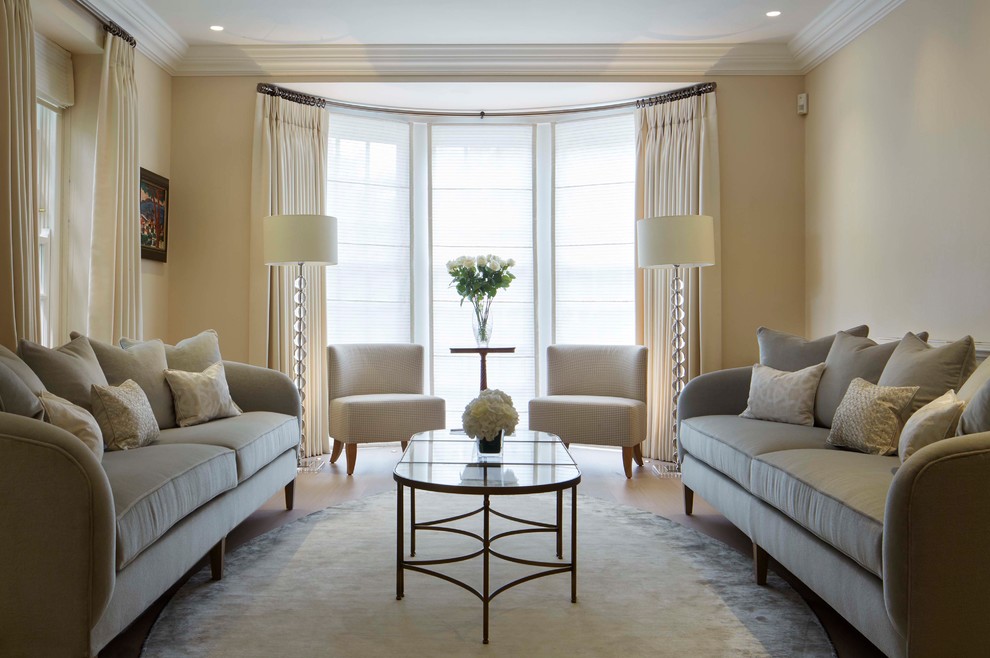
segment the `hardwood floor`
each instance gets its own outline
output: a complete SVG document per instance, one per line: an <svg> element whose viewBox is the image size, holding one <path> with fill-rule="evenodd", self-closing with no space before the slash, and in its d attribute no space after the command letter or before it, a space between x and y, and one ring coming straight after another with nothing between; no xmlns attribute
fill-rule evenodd
<svg viewBox="0 0 990 658"><path fill-rule="evenodd" d="M579 491L584 494L649 511L716 538L751 558L752 545L746 536L699 497L695 495L693 516L683 514L683 490L679 479L658 475L653 462L646 460L644 467L633 467L633 479L624 478L621 455L618 450L572 445L571 451L581 468L583 475ZM281 491L232 532L227 539L227 550L232 551L245 542L278 526L327 507L382 492L395 490L392 471L401 453L398 443L362 446L354 475L347 477L344 463L326 465L319 473L301 472L296 481L294 510L286 511ZM878 657L882 655L874 646L818 597L771 559L768 567L783 577L804 597L819 618L832 641L840 658ZM136 658L155 620L179 585L165 595L100 653L101 658ZM207 564L205 559L193 572Z"/></svg>

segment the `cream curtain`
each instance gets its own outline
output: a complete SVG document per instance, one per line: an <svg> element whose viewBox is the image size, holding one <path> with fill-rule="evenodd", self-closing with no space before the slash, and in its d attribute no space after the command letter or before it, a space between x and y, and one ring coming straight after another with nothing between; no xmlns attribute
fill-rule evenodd
<svg viewBox="0 0 990 658"><path fill-rule="evenodd" d="M715 93L707 93L684 99L637 109L637 217L644 218L669 215L703 214L715 217L716 243L716 261L720 260L718 140ZM666 461L674 459L672 420L673 408L672 346L670 284L672 269L649 269L642 271L643 316L642 321L643 343L649 348L647 434L644 455ZM688 378L721 367L721 284L720 267L684 270Z"/></svg>
<svg viewBox="0 0 990 658"><path fill-rule="evenodd" d="M138 102L134 68L134 48L121 38L107 33L105 41L97 123L89 301L88 333L96 339L114 342L122 336L143 338L140 254L139 176L138 143Z"/></svg>
<svg viewBox="0 0 990 658"><path fill-rule="evenodd" d="M0 85L5 91L0 101L0 271L3 283L0 287L0 344L14 350L20 337L37 342L40 332L37 205L35 183L36 155L36 104L33 20L29 0L0 0Z"/></svg>
<svg viewBox="0 0 990 658"><path fill-rule="evenodd" d="M326 111L259 93L257 102L254 153L252 240L260 241L261 219L269 215L288 214L325 214L329 115ZM307 357L305 361L305 438L300 458L322 455L329 450L325 268L320 266L304 266L304 273L307 283L306 311L307 315ZM268 284L267 343L267 366L291 375L294 365L293 346L293 285L297 267L270 267Z"/></svg>

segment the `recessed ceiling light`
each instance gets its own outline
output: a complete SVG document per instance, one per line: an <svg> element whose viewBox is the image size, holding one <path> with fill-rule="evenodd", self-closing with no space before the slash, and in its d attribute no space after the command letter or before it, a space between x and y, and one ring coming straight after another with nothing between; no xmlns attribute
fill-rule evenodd
<svg viewBox="0 0 990 658"><path fill-rule="evenodd" d="M773 10L775 11L770 11L766 13L767 18L768 17L777 17L781 15L781 11Z"/></svg>
<svg viewBox="0 0 990 658"><path fill-rule="evenodd" d="M219 32L224 30L224 27L219 25L212 25L211 27L210 25L210 30L214 31Z"/></svg>

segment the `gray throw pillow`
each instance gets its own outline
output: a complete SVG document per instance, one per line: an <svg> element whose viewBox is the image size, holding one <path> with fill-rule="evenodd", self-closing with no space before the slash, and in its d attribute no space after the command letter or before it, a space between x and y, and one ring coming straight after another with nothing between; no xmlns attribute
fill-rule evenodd
<svg viewBox="0 0 990 658"><path fill-rule="evenodd" d="M972 337L967 336L953 343L939 347L931 347L912 333L908 333L897 346L886 365L878 382L882 386L916 386L921 387L909 410L909 415L951 390L958 390L975 369L975 346Z"/></svg>
<svg viewBox="0 0 990 658"><path fill-rule="evenodd" d="M959 399L967 403L974 398L977 393L990 378L990 357L983 360L970 376L966 380L957 392Z"/></svg>
<svg viewBox="0 0 990 658"><path fill-rule="evenodd" d="M824 362L835 338L834 334L810 341L795 335L760 327L757 333L760 355L760 363L778 370L794 372ZM846 334L863 337L868 335L869 328L865 324L846 330Z"/></svg>
<svg viewBox="0 0 990 658"><path fill-rule="evenodd" d="M747 407L740 415L740 417L811 426L814 422L813 412L816 392L825 364L820 363L796 372L781 371L761 364L754 364Z"/></svg>
<svg viewBox="0 0 990 658"><path fill-rule="evenodd" d="M990 382L985 382L967 404L959 420L956 434L960 436L970 434L990 431Z"/></svg>
<svg viewBox="0 0 990 658"><path fill-rule="evenodd" d="M824 427L831 427L835 413L852 380L858 377L875 384L877 384L886 364L898 345L898 341L880 344L866 337L854 336L846 332L838 332L825 360L826 367L820 382L815 403L815 420L817 425ZM926 342L928 338L927 332L921 332L917 336Z"/></svg>
<svg viewBox="0 0 990 658"><path fill-rule="evenodd" d="M91 412L90 390L93 384L107 386L107 381L88 339L83 335L56 349L51 349L35 343L21 339L18 346L19 356L35 373L48 391Z"/></svg>
<svg viewBox="0 0 990 658"><path fill-rule="evenodd" d="M164 348L168 369L199 373L222 359L219 346L218 336L216 330L206 330L197 335L180 341L173 346L165 344ZM119 343L122 348L128 349L143 342L127 338L121 338Z"/></svg>
<svg viewBox="0 0 990 658"><path fill-rule="evenodd" d="M167 364L164 345L161 341L153 340L137 343L126 349L89 339L90 344L106 377L108 384L112 386L119 386L127 380L132 380L140 386L147 396L159 428L164 429L176 427L173 398L164 375ZM73 332L69 336L75 338L79 335Z"/></svg>
<svg viewBox="0 0 990 658"><path fill-rule="evenodd" d="M0 363L4 364L20 377L34 395L37 396L46 391L44 385L28 364L26 363L16 354L5 347L0 346Z"/></svg>
<svg viewBox="0 0 990 658"><path fill-rule="evenodd" d="M149 401L143 389L133 380L127 380L119 386L104 386L94 385L91 390L93 414L100 427L107 450L124 450L146 446L158 439L161 434Z"/></svg>
<svg viewBox="0 0 990 658"><path fill-rule="evenodd" d="M902 387L879 386L858 378L852 381L836 412L833 424L826 443L833 446L844 447L874 455L890 455L897 450L899 437L903 426L904 410L910 406L912 399L918 391L918 386Z"/></svg>
<svg viewBox="0 0 990 658"><path fill-rule="evenodd" d="M0 361L0 411L41 420L45 413L37 395L31 391L21 378L2 361Z"/></svg>

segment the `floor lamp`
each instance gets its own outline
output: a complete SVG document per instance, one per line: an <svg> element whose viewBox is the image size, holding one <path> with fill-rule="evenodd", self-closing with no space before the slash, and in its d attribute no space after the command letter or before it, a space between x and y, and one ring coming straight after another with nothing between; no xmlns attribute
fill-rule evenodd
<svg viewBox="0 0 990 658"><path fill-rule="evenodd" d="M637 221L637 251L639 267L646 269L661 268L673 268L670 295L670 317L671 327L673 408L672 413L672 430L673 466L668 468L668 472L679 473L677 433L677 403L687 379L686 354L686 319L684 309L684 284L681 276L683 268L710 266L714 264L714 222L712 217L701 215L681 215L648 218Z"/></svg>
<svg viewBox="0 0 990 658"><path fill-rule="evenodd" d="M299 392L301 408L301 428L298 458L300 468L307 468L313 465L314 456L306 454L305 442L306 432L305 414L306 386L305 370L306 348L306 281L303 270L303 265L333 265L337 263L337 221L334 217L309 214L273 215L263 220L264 253L266 264L285 266L297 265L298 269L293 288L293 300L295 304L293 324L293 353L294 361L293 378ZM316 471L323 462L316 459Z"/></svg>

